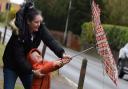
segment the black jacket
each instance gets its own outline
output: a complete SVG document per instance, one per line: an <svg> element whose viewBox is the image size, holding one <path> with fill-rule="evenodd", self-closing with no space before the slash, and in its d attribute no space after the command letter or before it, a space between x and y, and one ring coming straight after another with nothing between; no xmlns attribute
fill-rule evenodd
<svg viewBox="0 0 128 89"><path fill-rule="evenodd" d="M12 35L5 49L5 51L3 57L4 66L5 68L9 68L15 70L17 73L22 74L31 73L31 66L26 59L27 54L31 49L32 48L37 48L39 45L41 41L41 39L44 43L45 44L59 57L62 57L63 52L64 54L64 49L60 47L50 34L49 34L47 30L43 24L42 23L39 29L40 30L34 33L33 32L34 36L33 42L31 39L31 35L28 31L28 30L26 31L22 37L19 37L21 36L14 33L12 33Z"/></svg>

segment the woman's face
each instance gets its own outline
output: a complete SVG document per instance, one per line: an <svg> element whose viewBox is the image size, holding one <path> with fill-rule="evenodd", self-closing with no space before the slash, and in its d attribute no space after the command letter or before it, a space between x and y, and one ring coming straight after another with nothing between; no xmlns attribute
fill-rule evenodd
<svg viewBox="0 0 128 89"><path fill-rule="evenodd" d="M29 29L31 32L35 32L38 31L38 27L39 28L41 23L43 20L42 16L40 15L36 15L34 19L30 22L31 21L28 21Z"/></svg>

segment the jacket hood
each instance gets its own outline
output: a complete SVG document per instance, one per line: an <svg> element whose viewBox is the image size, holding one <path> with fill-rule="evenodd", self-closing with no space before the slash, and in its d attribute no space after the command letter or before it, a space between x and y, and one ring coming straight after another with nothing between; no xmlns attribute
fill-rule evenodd
<svg viewBox="0 0 128 89"><path fill-rule="evenodd" d="M41 56L41 52L36 48L34 48L30 50L27 56L28 61L33 65L34 64L36 63L32 60L32 58L31 54L35 51L39 53Z"/></svg>

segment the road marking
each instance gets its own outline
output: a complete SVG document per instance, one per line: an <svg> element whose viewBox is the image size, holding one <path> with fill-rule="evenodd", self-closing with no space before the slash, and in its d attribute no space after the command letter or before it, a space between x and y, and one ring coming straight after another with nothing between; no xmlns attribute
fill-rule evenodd
<svg viewBox="0 0 128 89"><path fill-rule="evenodd" d="M78 85L74 82L70 80L70 79L63 75L60 76L64 77L71 85L71 86L75 86L77 89Z"/></svg>

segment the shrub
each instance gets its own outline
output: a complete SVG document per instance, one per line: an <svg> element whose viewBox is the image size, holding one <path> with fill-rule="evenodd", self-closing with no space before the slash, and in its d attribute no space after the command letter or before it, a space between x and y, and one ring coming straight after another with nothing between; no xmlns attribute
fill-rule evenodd
<svg viewBox="0 0 128 89"><path fill-rule="evenodd" d="M102 25L103 27L105 32L108 39L109 44L112 49L114 50L118 50L125 45L128 41L128 27L113 25L104 24ZM80 40L81 38L81 44L83 47L85 43L87 43L95 45L96 44L95 41L95 37L92 25L90 24L92 23L84 23L82 26L82 31L81 36Z"/></svg>
<svg viewBox="0 0 128 89"><path fill-rule="evenodd" d="M12 20L15 16L17 10L16 10L13 6L9 12L5 11L4 12L0 12L0 22L2 22L3 23L4 21L4 24L7 18L7 22L8 21Z"/></svg>
<svg viewBox="0 0 128 89"><path fill-rule="evenodd" d="M6 13L5 12L1 12L0 15L0 22L3 22L1 23L5 22L6 16L5 15Z"/></svg>
<svg viewBox="0 0 128 89"><path fill-rule="evenodd" d="M80 38L81 42L80 40L82 47L83 48L85 48L89 46L91 43L93 45L95 41L94 42L94 37L93 30L91 22L90 23L86 23L82 25L82 30ZM85 46L86 44L86 47ZM83 47L83 46L84 46L85 47Z"/></svg>
<svg viewBox="0 0 128 89"><path fill-rule="evenodd" d="M9 12L8 17L9 17L8 20L9 21L13 19L14 19L15 15L17 10L16 10L13 6Z"/></svg>

